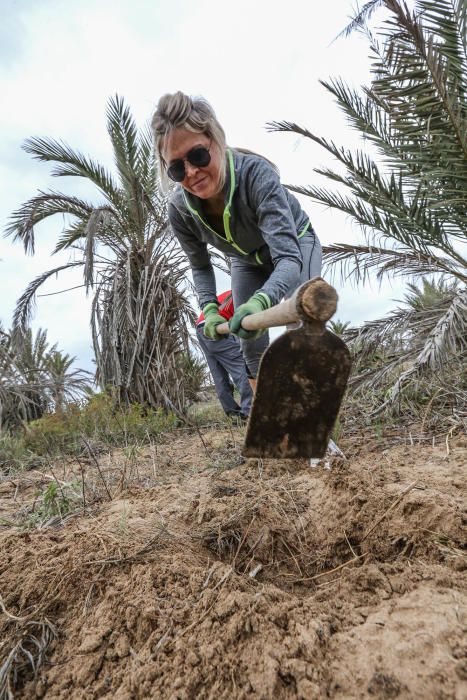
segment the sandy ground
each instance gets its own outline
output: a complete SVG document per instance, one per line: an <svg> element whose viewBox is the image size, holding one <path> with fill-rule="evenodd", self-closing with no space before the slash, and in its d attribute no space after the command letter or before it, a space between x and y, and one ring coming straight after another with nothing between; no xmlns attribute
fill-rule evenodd
<svg viewBox="0 0 467 700"><path fill-rule="evenodd" d="M55 463L54 475L65 484L74 477L78 485L84 468L85 498L66 519L52 518L38 529L19 526L30 514L39 489L51 482L47 473L27 472L0 482L0 589L3 611L0 621L1 657L0 698L8 698L8 682L15 698L105 699L162 698L172 700L235 698L370 699L374 698L467 700L467 614L465 539L467 516L465 493L467 439L459 437L448 442L398 445L361 435L340 444L348 456L312 470L305 461L241 460L242 430L222 427L165 434L158 445L98 455L99 473L93 459ZM22 649L41 662L35 679Z"/></svg>

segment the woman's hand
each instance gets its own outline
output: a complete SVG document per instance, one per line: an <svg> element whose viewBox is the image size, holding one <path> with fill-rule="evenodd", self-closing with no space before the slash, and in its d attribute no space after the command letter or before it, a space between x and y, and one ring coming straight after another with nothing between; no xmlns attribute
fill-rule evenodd
<svg viewBox="0 0 467 700"><path fill-rule="evenodd" d="M226 322L226 319L218 313L219 306L216 303L212 302L203 307L203 312L205 320L204 329L204 335L212 340L221 340L223 336L217 333L216 328L219 325Z"/></svg>
<svg viewBox="0 0 467 700"><path fill-rule="evenodd" d="M247 316L270 308L272 305L270 298L262 292L258 292L251 297L246 303L240 305L229 322L229 327L231 332L241 338L253 340L258 338L266 332L266 329L262 329L254 331L245 330L242 326L242 320Z"/></svg>

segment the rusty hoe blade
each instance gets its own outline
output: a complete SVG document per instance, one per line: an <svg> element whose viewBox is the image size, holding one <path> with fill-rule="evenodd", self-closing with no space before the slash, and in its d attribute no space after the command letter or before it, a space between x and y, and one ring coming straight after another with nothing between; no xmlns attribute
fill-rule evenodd
<svg viewBox="0 0 467 700"><path fill-rule="evenodd" d="M335 312L337 304L337 292L321 278L315 278L300 287L291 299L262 313L261 328L302 321L301 327L286 332L274 341L264 353L260 365L256 392L248 424L243 455L247 457L292 458L320 458L324 456L340 407L346 389L351 363L349 350L340 338L325 328L325 323ZM250 326L254 325L257 314L247 317Z"/></svg>

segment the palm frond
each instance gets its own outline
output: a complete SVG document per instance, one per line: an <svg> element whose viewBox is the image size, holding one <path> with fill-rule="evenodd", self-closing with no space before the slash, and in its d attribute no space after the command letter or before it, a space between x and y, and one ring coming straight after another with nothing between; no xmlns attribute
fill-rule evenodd
<svg viewBox="0 0 467 700"><path fill-rule="evenodd" d="M436 324L427 338L421 351L418 356L414 366L418 371L423 367L435 369L441 365L447 354L455 353L467 349L467 288L463 288L454 295L445 313L441 315Z"/></svg>
<svg viewBox="0 0 467 700"><path fill-rule="evenodd" d="M145 192L150 197L159 195L157 194L158 182L156 172L156 161L154 149L154 145L152 133L148 123L144 128L139 131L138 136L136 163L136 170Z"/></svg>
<svg viewBox="0 0 467 700"><path fill-rule="evenodd" d="M458 361L465 363L467 356L467 287L455 284L450 286L439 281L432 283L425 281L423 291L411 284L411 295L404 300L405 306L396 309L384 318L365 323L361 328L352 328L345 331L344 336L354 350L356 371L351 381L354 392L368 388L376 389L384 387L385 399L374 412L378 414L392 407L413 383L436 372L443 373L449 365Z"/></svg>
<svg viewBox="0 0 467 700"><path fill-rule="evenodd" d="M134 234L143 230L146 214L145 204L146 200L142 181L140 177L141 173L141 157L139 153L139 142L138 131L129 108L120 96L116 95L109 100L107 110L107 128L113 145L115 162L126 197L127 203L134 227Z"/></svg>
<svg viewBox="0 0 467 700"><path fill-rule="evenodd" d="M75 222L63 230L53 251L54 254L63 250L73 248L81 239L85 238L85 234L87 222L84 220Z"/></svg>
<svg viewBox="0 0 467 700"><path fill-rule="evenodd" d="M461 265L465 266L466 262L460 254L453 247L435 217L425 210L422 204L416 201L409 204L400 203L399 207L382 207L370 206L366 204L363 198L352 198L316 186L300 187L287 185L290 190L309 197L325 206L345 213L361 226L363 233L376 237L380 235L382 239L391 239L421 255L426 256L432 255L434 250L438 250L451 256ZM401 212L400 218L397 212Z"/></svg>
<svg viewBox="0 0 467 700"><path fill-rule="evenodd" d="M449 74L452 78L454 83L459 90L465 91L467 77L465 70L466 65L467 7L465 0L422 0L421 5L425 28L438 38L437 49L449 64Z"/></svg>
<svg viewBox="0 0 467 700"><path fill-rule="evenodd" d="M376 104L375 100L361 94L356 90L351 88L340 78L325 80L319 80L320 84L330 93L334 96L339 106L345 114L351 127L355 129L363 138L371 140L383 154L391 157L398 162L400 161L400 153L391 141L390 125L388 116L381 106ZM271 126L282 123L272 122Z"/></svg>
<svg viewBox="0 0 467 700"><path fill-rule="evenodd" d="M34 228L36 224L55 214L67 214L82 219L87 219L93 209L92 205L78 198L54 192L39 192L38 195L30 199L11 215L10 220L5 230L5 236L12 236L14 241L21 240L26 253L34 254L35 246Z"/></svg>
<svg viewBox="0 0 467 700"><path fill-rule="evenodd" d="M121 195L112 177L103 166L72 149L65 142L49 138L34 137L26 140L23 146L24 150L39 161L57 163L50 173L55 176L69 176L82 177L90 181L97 186L103 195L118 209L122 202Z"/></svg>
<svg viewBox="0 0 467 700"><path fill-rule="evenodd" d="M121 225L118 217L115 216L115 212L108 207L98 207L93 210L87 221L83 232L84 242L83 250L84 268L84 279L86 291L94 284L94 263L96 246L98 242L102 243L118 255L122 254L127 248L125 231L121 231Z"/></svg>
<svg viewBox="0 0 467 700"><path fill-rule="evenodd" d="M336 39L348 36L355 31L363 28L371 17L375 10L385 4L385 0L369 0L358 13L354 16L349 24L337 35Z"/></svg>
<svg viewBox="0 0 467 700"><path fill-rule="evenodd" d="M437 141L444 145L439 155L444 171L449 177L449 167L457 167L465 173L467 150L465 99L466 63L459 50L462 42L459 31L459 25L450 2L439 3L437 11L433 11L433 3L419 1L420 12L411 14L406 7L394 0L387 1L393 14L386 24L389 30L384 53L376 67L378 77L373 81L372 92L383 100L391 113L392 128L396 134L413 138L413 144L404 138L406 152L423 166L432 154Z"/></svg>
<svg viewBox="0 0 467 700"><path fill-rule="evenodd" d="M109 99L107 110L107 129L113 145L116 165L121 178L123 182L131 181L132 176L136 175L138 160L138 131L135 123L129 108L121 97L117 95Z"/></svg>
<svg viewBox="0 0 467 700"><path fill-rule="evenodd" d="M337 147L333 142L318 136L292 122L269 122L270 130L297 133L318 143L345 167L348 174L344 176L328 169L314 168L315 172L347 186L358 199L353 203L327 191L316 187L300 188L288 185L291 190L309 196L331 207L338 208L346 201L344 211L355 217L361 224L379 229L378 221L381 220L382 232L400 239L402 243L410 243L409 239L415 240L411 233L415 232L420 243L422 235L425 239L423 245L435 245L453 255L452 247L447 244L447 235L454 236L465 241L465 225L456 226L456 220L445 221L451 213L443 208L436 212L430 204L427 189L419 183L413 183L408 192L404 192L405 184L402 173L392 173L388 179L381 172L379 167L366 153L358 151L354 154L347 149ZM371 213L360 205L359 199L367 202L371 208Z"/></svg>
<svg viewBox="0 0 467 700"><path fill-rule="evenodd" d="M50 277L57 274L62 271L71 268L84 265L82 261L77 262L71 262L43 273L35 278L28 286L19 299L14 313L12 334L14 338L20 338L26 334L35 304L35 296L38 288Z"/></svg>
<svg viewBox="0 0 467 700"><path fill-rule="evenodd" d="M442 279L435 279L431 280L423 278L421 289L411 282L407 286L407 291L404 296L403 303L407 306L415 310L425 310L443 303L446 298L458 290L458 283L447 282Z"/></svg>
<svg viewBox="0 0 467 700"><path fill-rule="evenodd" d="M337 269L340 269L342 282L354 280L357 284L364 283L371 278L371 272L376 271L376 279L381 283L386 275L390 280L395 276L407 277L416 279L431 274L440 274L455 278L467 283L467 275L462 267L453 263L451 259L423 253L407 248L391 249L373 245L364 245L336 244L329 246L323 246L323 260L327 274L332 277L337 274Z"/></svg>

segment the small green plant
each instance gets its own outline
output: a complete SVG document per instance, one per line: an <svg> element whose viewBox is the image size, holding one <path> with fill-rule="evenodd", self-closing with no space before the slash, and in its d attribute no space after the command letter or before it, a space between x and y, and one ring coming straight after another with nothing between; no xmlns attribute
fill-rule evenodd
<svg viewBox="0 0 467 700"><path fill-rule="evenodd" d="M29 516L26 525L29 527L35 527L43 524L56 517L62 518L76 507L80 500L77 484L71 482L66 484L61 485L56 481L51 481L44 490L37 493L36 496L40 503Z"/></svg>
<svg viewBox="0 0 467 700"><path fill-rule="evenodd" d="M373 424L375 435L378 440L382 440L383 436L383 425L381 422L378 421Z"/></svg>

